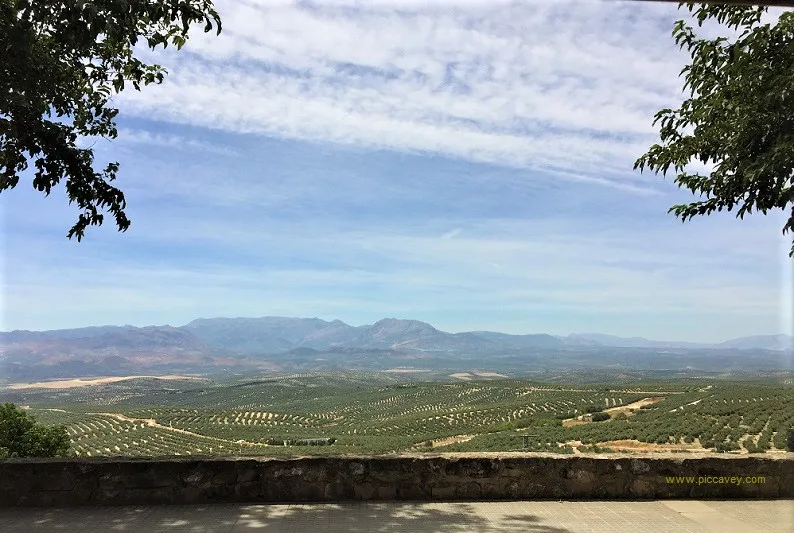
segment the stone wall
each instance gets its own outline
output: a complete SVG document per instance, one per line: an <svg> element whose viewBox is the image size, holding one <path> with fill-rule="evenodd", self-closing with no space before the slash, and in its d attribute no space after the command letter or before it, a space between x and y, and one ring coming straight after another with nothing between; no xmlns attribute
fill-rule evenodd
<svg viewBox="0 0 794 533"><path fill-rule="evenodd" d="M536 456L417 456L271 459L231 458L190 458L138 459L108 458L1 460L0 465L0 506L47 506L225 502L289 502L371 500L578 499L713 498L794 498L794 459L791 454L777 459L754 456L691 458L674 457ZM694 478L672 483L665 478L679 476Z"/></svg>

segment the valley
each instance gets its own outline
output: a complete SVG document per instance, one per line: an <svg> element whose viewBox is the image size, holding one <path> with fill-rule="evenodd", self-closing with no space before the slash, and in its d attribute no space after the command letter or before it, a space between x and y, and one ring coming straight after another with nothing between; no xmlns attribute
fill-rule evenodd
<svg viewBox="0 0 794 533"><path fill-rule="evenodd" d="M43 423L66 425L75 455L144 457L176 455L226 455L255 456L497 452L586 454L597 453L675 453L786 454L786 435L794 426L794 392L785 378L771 376L753 379L678 378L594 383L583 375L564 374L565 383L494 376L492 371L467 372L469 379L439 375L431 380L427 373L383 372L333 372L192 377L178 376L132 376L117 380L83 380L83 386L54 382L0 388L0 401L19 404Z"/></svg>

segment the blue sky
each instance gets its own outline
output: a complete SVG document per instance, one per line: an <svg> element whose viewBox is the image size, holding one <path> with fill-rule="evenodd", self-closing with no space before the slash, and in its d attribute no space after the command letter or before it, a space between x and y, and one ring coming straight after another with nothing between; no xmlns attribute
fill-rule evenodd
<svg viewBox="0 0 794 533"><path fill-rule="evenodd" d="M196 33L182 52L143 53L170 69L164 85L119 95L119 139L96 142L97 162L120 161L119 186L127 196L132 228L121 235L111 225L91 229L82 243L64 238L77 215L60 187L47 199L25 182L1 195L3 311L0 329L49 329L106 324L183 324L197 317L279 315L340 319L356 326L386 317L420 319L448 332L485 329L516 333L593 332L674 340L715 341L751 334L792 333L792 261L786 256L791 239L781 235L783 213L737 220L725 214L682 224L666 213L668 206L690 199L667 179L632 171L633 161L656 140L652 114L681 100L679 72L686 59L669 37L677 6L618 2L434 2L302 2L216 1L225 25L220 38Z"/></svg>

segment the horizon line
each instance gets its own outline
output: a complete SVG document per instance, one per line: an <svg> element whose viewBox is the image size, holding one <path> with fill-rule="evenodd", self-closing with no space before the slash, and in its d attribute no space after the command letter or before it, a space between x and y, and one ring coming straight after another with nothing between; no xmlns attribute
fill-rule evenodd
<svg viewBox="0 0 794 533"><path fill-rule="evenodd" d="M625 336L593 332L575 332L564 335L557 335L546 333L505 333L500 331L479 329L451 332L439 329L428 322L416 319L387 317L378 320L370 324L352 325L340 319L334 319L328 320L317 317L299 316L263 315L265 316L240 316L232 317L226 316L204 317L195 318L180 326L174 326L170 324L149 324L144 326L110 324L93 325L52 329L26 329L0 330L0 333L5 334L20 332L39 333L109 327L123 328L127 327L136 329L169 327L176 329L181 329L198 320L215 320L219 319L234 320L258 320L271 318L278 319L319 320L329 324L339 322L349 327L358 327L371 326L385 320L419 322L427 325L440 332L455 335L469 333L494 333L512 336L546 335L555 338L565 338L574 336L599 335L625 340L641 340L651 342L688 344L708 346L723 344L732 340L756 337L788 337L794 339L793 335L786 333L756 334L730 338L722 341L712 342L665 340L650 339L642 336Z"/></svg>

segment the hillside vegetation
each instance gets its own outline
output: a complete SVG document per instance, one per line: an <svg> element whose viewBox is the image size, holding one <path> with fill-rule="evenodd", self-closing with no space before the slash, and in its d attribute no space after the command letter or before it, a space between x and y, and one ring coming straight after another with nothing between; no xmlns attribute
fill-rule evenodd
<svg viewBox="0 0 794 533"><path fill-rule="evenodd" d="M84 456L243 455L394 453L422 451L500 451L523 450L525 441L530 451L573 453L637 450L748 453L778 453L786 449L787 432L794 426L794 391L783 383L700 380L652 381L630 385L588 384L573 386L512 379L456 382L415 382L382 373L299 374L227 380L220 382L174 381L146 378L68 389L0 390L0 401L11 401L23 406L41 422L66 426L73 453Z"/></svg>

